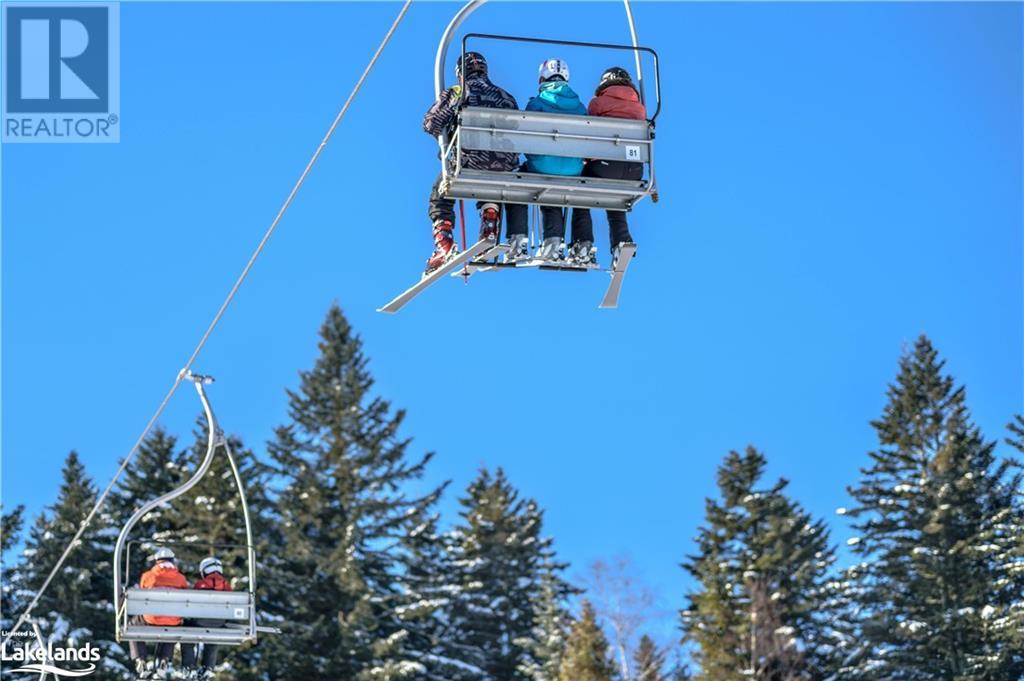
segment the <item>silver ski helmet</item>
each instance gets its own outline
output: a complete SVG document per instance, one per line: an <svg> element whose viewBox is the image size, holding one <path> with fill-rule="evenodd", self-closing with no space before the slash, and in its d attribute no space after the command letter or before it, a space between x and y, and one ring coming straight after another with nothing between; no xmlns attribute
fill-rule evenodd
<svg viewBox="0 0 1024 681"><path fill-rule="evenodd" d="M606 69L602 74L594 95L598 95L606 88L615 85L624 85L636 89L630 74L626 69L617 66Z"/></svg>
<svg viewBox="0 0 1024 681"><path fill-rule="evenodd" d="M164 562L170 562L172 563L177 559L172 549L165 547L161 547L151 556L151 562L155 563Z"/></svg>
<svg viewBox="0 0 1024 681"><path fill-rule="evenodd" d="M471 51L459 56L456 65L456 74L459 79L468 79L474 77L486 77L488 73L488 66L485 58L481 53Z"/></svg>
<svg viewBox="0 0 1024 681"><path fill-rule="evenodd" d="M223 567L221 561L215 557L209 557L202 560L199 566L200 576L205 577L209 574L214 573L219 573L223 574Z"/></svg>
<svg viewBox="0 0 1024 681"><path fill-rule="evenodd" d="M563 60L555 58L545 60L541 63L538 70L539 74L539 82L545 82L558 79L568 82L570 75L568 64Z"/></svg>

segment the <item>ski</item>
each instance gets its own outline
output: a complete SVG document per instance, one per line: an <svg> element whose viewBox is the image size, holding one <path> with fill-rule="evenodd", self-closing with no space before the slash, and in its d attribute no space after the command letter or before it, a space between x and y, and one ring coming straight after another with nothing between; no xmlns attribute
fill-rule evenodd
<svg viewBox="0 0 1024 681"><path fill-rule="evenodd" d="M617 308L623 281L628 267L636 251L636 243L624 243L620 248L619 258L614 267L610 272L611 276L611 281L604 297L599 307L603 309L612 309Z"/></svg>
<svg viewBox="0 0 1024 681"><path fill-rule="evenodd" d="M547 264L543 262L537 264L538 269L545 271L585 272L586 272L600 268L596 267L590 267L567 264Z"/></svg>
<svg viewBox="0 0 1024 681"><path fill-rule="evenodd" d="M514 269L517 267L516 263L494 262L484 262L482 258L475 261L467 263L462 269L451 273L450 277L463 277L467 279L475 273L480 272L497 271L503 269Z"/></svg>
<svg viewBox="0 0 1024 681"><path fill-rule="evenodd" d="M483 262L483 257L465 265L463 270L452 272L451 277L468 277L478 272L499 271L503 269L522 269L535 268L546 271L585 272L601 269L597 266L582 266L567 264L555 264L544 260L530 259L512 263L508 262Z"/></svg>
<svg viewBox="0 0 1024 681"><path fill-rule="evenodd" d="M451 272L474 260L485 260L491 257L496 257L508 247L502 244L498 244L492 239L482 239L470 247L439 267L407 290L382 307L378 308L378 312L393 314L399 311L407 304L425 290Z"/></svg>

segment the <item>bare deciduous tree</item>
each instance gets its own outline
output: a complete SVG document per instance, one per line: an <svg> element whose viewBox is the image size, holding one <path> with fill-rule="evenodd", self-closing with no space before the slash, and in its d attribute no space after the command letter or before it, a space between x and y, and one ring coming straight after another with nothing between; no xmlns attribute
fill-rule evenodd
<svg viewBox="0 0 1024 681"><path fill-rule="evenodd" d="M655 601L654 594L637 575L631 559L623 554L608 561L600 560L592 562L586 580L587 590L600 617L608 623L612 631L614 648L623 681L634 681L630 662L633 656L638 630L652 614Z"/></svg>

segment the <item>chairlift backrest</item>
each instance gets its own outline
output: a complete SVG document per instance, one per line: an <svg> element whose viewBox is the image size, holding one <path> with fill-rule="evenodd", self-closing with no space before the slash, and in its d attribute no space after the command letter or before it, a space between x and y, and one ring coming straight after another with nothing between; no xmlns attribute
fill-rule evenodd
<svg viewBox="0 0 1024 681"><path fill-rule="evenodd" d="M476 107L467 107L461 111L457 132L461 149L478 150L650 163L653 134L649 121Z"/></svg>
<svg viewBox="0 0 1024 681"><path fill-rule="evenodd" d="M178 617L191 619L226 620L248 620L254 605L250 592L225 592L202 590L178 589L144 589L132 586L125 591L125 611L128 616L148 615Z"/></svg>

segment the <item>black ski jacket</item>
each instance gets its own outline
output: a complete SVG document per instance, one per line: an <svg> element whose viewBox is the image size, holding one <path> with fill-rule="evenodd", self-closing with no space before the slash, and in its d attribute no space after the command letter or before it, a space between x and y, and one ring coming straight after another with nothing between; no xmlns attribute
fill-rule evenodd
<svg viewBox="0 0 1024 681"><path fill-rule="evenodd" d="M484 77L475 77L466 81L467 94L465 100L460 102L460 89L457 85L447 89L426 113L423 122L423 130L435 138L454 128L457 113L459 106L467 106L512 109L519 109L518 104L513 96ZM463 167L481 170L508 171L519 167L519 155L515 153L506 153L475 150L466 150L462 152Z"/></svg>

